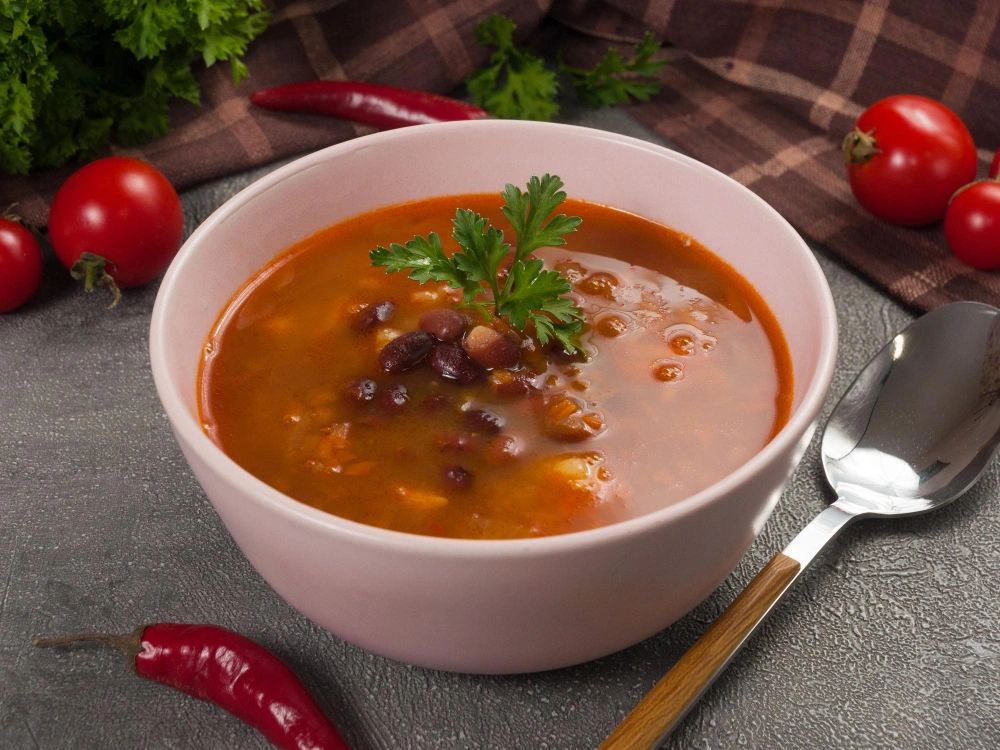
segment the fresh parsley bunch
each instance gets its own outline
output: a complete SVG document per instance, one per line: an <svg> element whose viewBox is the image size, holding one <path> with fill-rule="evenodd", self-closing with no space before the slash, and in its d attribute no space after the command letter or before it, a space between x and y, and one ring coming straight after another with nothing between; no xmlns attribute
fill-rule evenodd
<svg viewBox="0 0 1000 750"><path fill-rule="evenodd" d="M134 145L165 134L169 128L167 104L174 97L198 104L200 93L190 65L199 58L206 65L229 60L235 84L249 73L241 60L249 43L265 29L270 17L263 0L7 0L0 0L0 171L22 175L37 167L62 165L71 159L95 157L112 136L124 145Z"/></svg>
<svg viewBox="0 0 1000 750"><path fill-rule="evenodd" d="M556 73L545 68L543 60L529 50L517 47L513 44L513 32L516 26L509 18L493 14L475 29L476 40L480 45L495 48L488 65L469 76L466 85L476 105L501 118L550 121L557 113L559 108L555 100L560 88Z"/></svg>
<svg viewBox="0 0 1000 750"><path fill-rule="evenodd" d="M499 277L500 265L512 250L502 231L490 225L487 219L467 209L457 209L452 236L462 249L449 257L444 251L439 236L432 232L426 238L419 235L402 245L393 242L388 248L380 246L370 252L372 265L386 268L387 273L409 270L409 277L423 284L429 281L445 282L452 288L462 288L466 306L478 310L489 320L494 316L505 318L512 326L523 331L530 322L540 343L544 345L554 338L569 352L582 351L575 339L582 326L582 312L567 295L571 289L569 282L558 272L546 270L541 259L527 257L537 248L565 245L564 236L575 231L581 223L580 217L550 216L566 197L560 177L546 174L541 178L532 175L525 191L509 183L502 193L505 204L502 210L518 237L512 264L505 281Z"/></svg>
<svg viewBox="0 0 1000 750"><path fill-rule="evenodd" d="M543 60L530 50L514 46L513 39L514 23L508 18L493 13L475 29L476 40L481 45L495 48L487 66L469 76L465 83L474 103L500 118L550 121L558 112L559 106L556 100L561 88L558 73L546 68ZM611 47L593 70L570 67L559 61L559 72L568 78L576 97L581 103L594 108L639 100L644 102L659 91L660 83L653 78L666 65L666 61L655 61L651 59L661 46L650 31L635 47L634 58L626 63L617 50Z"/></svg>

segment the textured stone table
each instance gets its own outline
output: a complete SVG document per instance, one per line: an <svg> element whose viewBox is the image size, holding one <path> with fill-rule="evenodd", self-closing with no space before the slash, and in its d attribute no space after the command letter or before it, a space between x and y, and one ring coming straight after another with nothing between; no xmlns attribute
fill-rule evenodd
<svg viewBox="0 0 1000 750"><path fill-rule="evenodd" d="M131 676L117 653L92 647L55 653L30 647L34 635L89 630L129 631L137 623L167 620L213 622L239 630L277 652L299 673L357 750L456 748L593 749L774 553L826 503L815 441L759 540L724 586L674 626L624 652L575 668L527 676L485 677L431 672L387 660L346 644L294 612L259 577L239 552L185 465L154 392L147 352L147 329L156 286L129 292L116 312L78 292L50 257L43 289L20 313L0 317L0 748L264 748L261 737L215 708ZM1000 476L995 466L965 499L929 517L857 524L834 543L672 737L670 748L957 748L999 748L1000 740ZM841 327L839 362L826 412L879 345L909 321L913 315L818 250L819 259L834 291ZM188 231L270 167L200 187L183 195ZM570 115L570 121L660 140L619 111Z"/></svg>

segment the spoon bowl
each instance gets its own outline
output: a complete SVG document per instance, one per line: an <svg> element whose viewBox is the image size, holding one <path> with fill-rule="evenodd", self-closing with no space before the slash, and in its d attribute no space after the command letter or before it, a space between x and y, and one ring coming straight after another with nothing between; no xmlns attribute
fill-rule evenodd
<svg viewBox="0 0 1000 750"><path fill-rule="evenodd" d="M821 449L826 478L838 497L835 505L857 516L902 516L928 512L958 498L977 481L1000 445L1000 310L974 301L949 304L918 319L884 346L853 382L838 404L825 429Z"/></svg>
<svg viewBox="0 0 1000 750"><path fill-rule="evenodd" d="M915 515L937 509L960 497L979 479L1000 446L1000 310L979 302L955 302L924 315L886 344L856 378L836 406L823 434L821 452L825 475L838 498L807 525L784 550L776 555L602 744L600 750L650 750L658 746L718 676L818 553L849 524L859 518Z"/></svg>

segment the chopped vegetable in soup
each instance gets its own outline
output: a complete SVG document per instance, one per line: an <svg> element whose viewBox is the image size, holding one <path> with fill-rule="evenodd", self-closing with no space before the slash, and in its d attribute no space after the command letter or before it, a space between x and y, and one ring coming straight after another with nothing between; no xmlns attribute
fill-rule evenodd
<svg viewBox="0 0 1000 750"><path fill-rule="evenodd" d="M225 309L206 345L200 383L203 427L231 458L260 479L303 503L354 521L409 533L475 539L534 537L594 528L662 508L713 484L755 455L785 423L792 403L792 376L787 347L774 317L749 282L691 238L629 213L578 200L555 201L565 213L542 227L528 206L548 200L532 190L558 179L546 177L523 195L524 215L508 210L518 196L465 195L436 198L381 209L332 226L295 245L258 273ZM444 254L410 252L409 238L431 244L439 239ZM493 268L469 272L478 259ZM453 218L461 245L450 237ZM556 206L544 205L543 221ZM513 247L501 256L503 240Z"/></svg>

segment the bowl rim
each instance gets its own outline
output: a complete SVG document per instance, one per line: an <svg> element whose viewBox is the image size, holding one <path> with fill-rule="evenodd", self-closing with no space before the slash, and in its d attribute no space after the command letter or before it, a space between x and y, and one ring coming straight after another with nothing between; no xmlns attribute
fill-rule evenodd
<svg viewBox="0 0 1000 750"><path fill-rule="evenodd" d="M574 552L583 547L602 546L645 534L704 508L740 487L781 455L790 451L818 416L830 388L837 354L838 330L836 311L828 282L811 249L787 220L755 193L723 173L695 159L654 143L608 131L567 124L504 120L481 120L430 124L376 133L346 141L302 156L256 180L217 208L186 240L172 262L158 289L150 324L150 352L152 375L162 406L179 440L187 443L194 452L236 490L292 520L319 528L333 539L340 537L405 553L466 557L502 557ZM565 136L591 138L651 152L697 170L707 171L743 190L759 208L785 227L806 259L811 284L815 288L821 323L816 369L798 405L777 435L741 466L704 489L659 510L597 528L546 537L489 540L443 538L389 530L352 521L315 508L285 495L241 467L205 434L199 422L188 410L178 381L168 372L166 346L167 314L180 290L186 265L207 235L255 198L289 178L320 163L362 149L416 136L445 138L469 129L522 130L532 133L561 131Z"/></svg>

